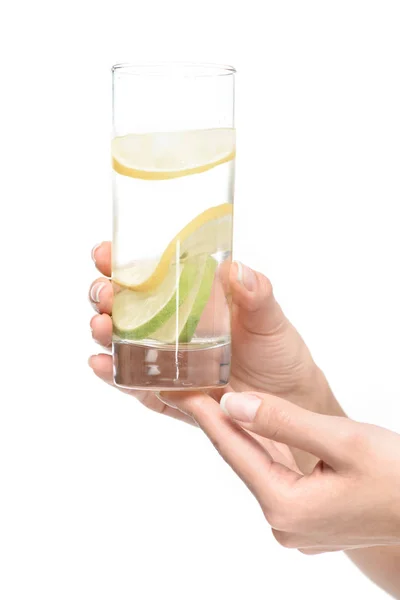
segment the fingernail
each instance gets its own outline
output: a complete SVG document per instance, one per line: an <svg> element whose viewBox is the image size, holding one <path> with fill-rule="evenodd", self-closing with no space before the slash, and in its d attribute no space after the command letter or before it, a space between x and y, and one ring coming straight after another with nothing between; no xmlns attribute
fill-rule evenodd
<svg viewBox="0 0 400 600"><path fill-rule="evenodd" d="M101 243L97 244L92 248L91 254L91 257L94 263L96 264L95 254L97 249L101 246Z"/></svg>
<svg viewBox="0 0 400 600"><path fill-rule="evenodd" d="M95 303L98 303L100 300L100 296L101 290L107 285L103 282L99 282L95 284L91 288L90 292L90 296L91 300Z"/></svg>
<svg viewBox="0 0 400 600"><path fill-rule="evenodd" d="M245 422L253 422L261 403L261 399L254 395L250 394L228 393L222 397L220 404L222 411L233 419Z"/></svg>
<svg viewBox="0 0 400 600"><path fill-rule="evenodd" d="M257 279L255 274L253 270L239 262L240 261L235 261L237 266L237 278L238 282L242 284L250 292L255 290L257 283Z"/></svg>

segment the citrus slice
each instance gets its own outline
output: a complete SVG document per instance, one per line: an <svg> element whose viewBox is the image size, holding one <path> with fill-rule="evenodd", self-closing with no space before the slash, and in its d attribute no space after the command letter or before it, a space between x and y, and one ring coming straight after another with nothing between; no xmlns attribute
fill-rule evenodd
<svg viewBox="0 0 400 600"><path fill-rule="evenodd" d="M129 289L136 290L148 289L143 287L143 282L146 282L153 274L156 268L159 263L159 259L142 259L144 260L135 261L123 267L117 267L113 269L112 279L117 284ZM163 281L160 277L159 282ZM164 274L167 275L167 269Z"/></svg>
<svg viewBox="0 0 400 600"><path fill-rule="evenodd" d="M206 210L186 225L170 243L158 261L146 261L146 268L141 267L139 270L135 264L113 269L113 280L118 284L135 291L150 291L156 288L166 277L172 263L177 260L184 261L190 260L196 256L213 254L217 252L230 251L232 243L232 221L233 205L225 203Z"/></svg>
<svg viewBox="0 0 400 600"><path fill-rule="evenodd" d="M179 308L190 292L196 279L197 273L197 265L193 263L188 263L184 265L172 266L166 277L157 290L146 293L125 289L116 294L113 305L112 316L114 333L123 339L137 340L146 338L163 325Z"/></svg>
<svg viewBox="0 0 400 600"><path fill-rule="evenodd" d="M152 339L167 343L173 343L177 340L182 343L189 343L194 334L204 309L210 296L217 264L216 260L211 257L201 257L196 263L197 276L192 288L185 300L180 307L178 313L173 315L159 330L152 334Z"/></svg>
<svg viewBox="0 0 400 600"><path fill-rule="evenodd" d="M231 128L213 129L170 132L131 134L115 137L112 141L112 164L115 171L120 174L134 178L152 180L165 180L203 172L223 163L230 161L235 157L235 130Z"/></svg>

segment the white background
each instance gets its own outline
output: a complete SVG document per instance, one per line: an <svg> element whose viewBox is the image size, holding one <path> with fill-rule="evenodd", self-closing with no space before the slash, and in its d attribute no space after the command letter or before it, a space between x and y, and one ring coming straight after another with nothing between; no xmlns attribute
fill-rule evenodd
<svg viewBox="0 0 400 600"><path fill-rule="evenodd" d="M400 86L400 20L398 0L241 2L205 1L54 2L39 0L3 4L0 17L1 71L1 162L2 362L0 433L0 597L4 600L46 599L104 600L305 598L312 600L358 597L373 600L386 597L339 554L308 558L276 545L254 500L198 431L148 412L132 399L102 384L87 367L88 354L101 350L90 341L87 289L96 272L90 258L90 247L111 234L111 203L109 141L111 126L111 65L120 61L185 60L231 63L237 67L237 114L238 143L235 256L268 274L287 313L302 332L345 408L354 417L400 430L399 310Z"/></svg>

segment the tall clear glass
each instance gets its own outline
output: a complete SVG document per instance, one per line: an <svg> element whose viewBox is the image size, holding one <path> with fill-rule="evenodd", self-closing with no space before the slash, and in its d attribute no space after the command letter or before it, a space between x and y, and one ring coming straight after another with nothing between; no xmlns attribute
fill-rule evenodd
<svg viewBox="0 0 400 600"><path fill-rule="evenodd" d="M230 329L229 270L231 260L235 158L234 89L235 69L228 66L201 64L124 65L113 66L113 135L112 146L114 221L113 234L112 275L114 289L113 330L114 381L118 386L135 389L173 390L218 387L228 384L230 370Z"/></svg>

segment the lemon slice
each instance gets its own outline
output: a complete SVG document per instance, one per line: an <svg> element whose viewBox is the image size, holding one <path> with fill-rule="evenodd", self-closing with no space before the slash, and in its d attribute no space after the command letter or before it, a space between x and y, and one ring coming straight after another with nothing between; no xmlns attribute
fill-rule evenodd
<svg viewBox="0 0 400 600"><path fill-rule="evenodd" d="M113 332L122 339L138 340L147 338L173 316L188 296L198 276L197 263L187 263L183 265L173 265L162 283L157 290L148 293L138 292L126 289L117 293L114 299L112 312Z"/></svg>
<svg viewBox="0 0 400 600"><path fill-rule="evenodd" d="M167 343L175 343L177 340L182 343L189 343L194 335L204 309L210 297L212 287L217 266L217 261L211 257L202 257L196 261L197 277L189 293L179 309L178 313L173 315L159 330L152 334L152 339Z"/></svg>
<svg viewBox="0 0 400 600"><path fill-rule="evenodd" d="M228 128L215 129L137 134L132 134L116 137L112 140L112 164L115 171L120 174L134 178L152 180L165 180L203 172L223 163L230 161L235 157L235 130Z"/></svg>
<svg viewBox="0 0 400 600"><path fill-rule="evenodd" d="M170 243L162 255L159 261L147 261L145 268L138 269L136 265L132 264L124 267L114 268L113 273L114 282L124 287L137 291L150 291L159 286L166 276L172 263L177 260L185 261L202 254L209 255L230 250L232 243L232 219L233 207L229 202L206 210L186 225Z"/></svg>
<svg viewBox="0 0 400 600"><path fill-rule="evenodd" d="M144 260L135 261L123 267L115 267L113 270L112 278L115 283L129 289L141 291L152 288L143 288L143 283L150 279L159 263L159 259L142 259ZM165 276L167 273L166 269Z"/></svg>

